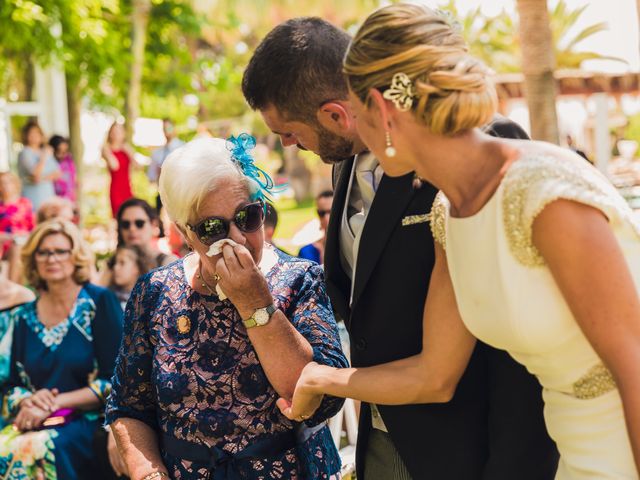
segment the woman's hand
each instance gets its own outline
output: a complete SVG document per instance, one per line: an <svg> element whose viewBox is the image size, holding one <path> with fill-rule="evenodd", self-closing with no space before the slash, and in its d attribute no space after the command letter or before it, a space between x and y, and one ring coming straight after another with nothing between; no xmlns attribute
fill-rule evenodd
<svg viewBox="0 0 640 480"><path fill-rule="evenodd" d="M24 401L21 403L20 410L14 422L15 427L22 432L26 432L40 427L45 419L49 417L50 413L48 410L41 409L31 404L24 405Z"/></svg>
<svg viewBox="0 0 640 480"><path fill-rule="evenodd" d="M283 415L292 420L300 422L306 420L312 416L321 404L324 394L318 392L315 387L318 377L325 370L336 370L332 367L320 365L315 362L310 362L303 369L296 386L292 401L282 398L278 399L277 405Z"/></svg>
<svg viewBox="0 0 640 480"><path fill-rule="evenodd" d="M234 305L243 319L249 318L256 309L265 307L273 303L273 299L268 287L266 280L253 259L249 251L243 246L236 246L224 245L222 252L222 257L217 261L216 272L220 277L219 282L220 286L229 299Z"/></svg>
<svg viewBox="0 0 640 480"><path fill-rule="evenodd" d="M107 448L108 456L110 464L117 476L129 476L127 468L121 455L118 449L113 432L109 429L108 433L107 442Z"/></svg>
<svg viewBox="0 0 640 480"><path fill-rule="evenodd" d="M59 409L57 398L59 391L55 387L54 389L40 389L30 397L22 401L21 407L23 403L25 407L34 406L42 410L53 412Z"/></svg>

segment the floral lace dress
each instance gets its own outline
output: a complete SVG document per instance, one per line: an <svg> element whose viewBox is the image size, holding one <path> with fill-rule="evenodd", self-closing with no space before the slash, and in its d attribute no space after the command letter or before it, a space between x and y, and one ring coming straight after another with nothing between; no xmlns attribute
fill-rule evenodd
<svg viewBox="0 0 640 480"><path fill-rule="evenodd" d="M269 382L237 312L229 300L221 301L217 296L200 294L191 288L185 276L183 259L143 276L134 289L125 312L125 336L114 376L113 393L107 406L107 423L125 417L142 421L157 431L162 457L171 477L177 479L227 478L258 479L317 479L338 478L340 469L340 458L324 421L335 414L343 404L341 399L326 397L315 415L301 428L281 415L276 405L278 395ZM265 254L275 255L276 261L266 275L276 305L313 347L313 361L337 367L348 366L341 348L336 325L324 286L322 269L313 263L294 258L265 245ZM206 447L227 459L217 466L185 460L169 453L161 446L167 438ZM265 444L290 431L296 431L297 444L290 448L257 458L236 459L245 450L260 442Z"/></svg>

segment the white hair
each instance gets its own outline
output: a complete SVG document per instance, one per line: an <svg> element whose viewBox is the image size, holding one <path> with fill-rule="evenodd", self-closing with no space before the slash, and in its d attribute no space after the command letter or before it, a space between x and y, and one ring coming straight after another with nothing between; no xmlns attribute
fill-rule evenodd
<svg viewBox="0 0 640 480"><path fill-rule="evenodd" d="M170 219L180 226L186 226L189 222L194 220L207 194L215 190L222 180L236 180L245 184L249 195L254 196L259 188L256 182L245 176L233 160L224 139L216 138L203 138L191 141L172 152L163 163L159 180L159 192L163 205L166 209Z"/></svg>

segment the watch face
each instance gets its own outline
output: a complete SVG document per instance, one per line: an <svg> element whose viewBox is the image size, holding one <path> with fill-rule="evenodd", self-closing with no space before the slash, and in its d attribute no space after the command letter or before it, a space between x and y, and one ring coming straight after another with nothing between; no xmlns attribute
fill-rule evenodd
<svg viewBox="0 0 640 480"><path fill-rule="evenodd" d="M267 308L260 308L262 309L258 309L254 314L254 317L257 324L261 326L267 324L270 318L270 316L266 309Z"/></svg>

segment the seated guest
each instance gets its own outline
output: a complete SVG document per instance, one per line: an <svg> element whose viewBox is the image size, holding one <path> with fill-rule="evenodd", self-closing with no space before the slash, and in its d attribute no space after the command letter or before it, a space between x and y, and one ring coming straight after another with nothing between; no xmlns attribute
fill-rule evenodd
<svg viewBox="0 0 640 480"><path fill-rule="evenodd" d="M22 277L22 270L19 258L22 244L34 226L34 217L32 204L28 198L21 196L21 181L15 174L7 171L0 173L0 259L5 259L9 263L8 278L20 284Z"/></svg>
<svg viewBox="0 0 640 480"><path fill-rule="evenodd" d="M322 238L301 248L298 255L301 258L308 259L320 264L324 263L324 248L326 240L326 233L331 211L333 200L333 191L328 190L320 193L316 198L316 210L319 218L321 231L322 231Z"/></svg>
<svg viewBox="0 0 640 480"><path fill-rule="evenodd" d="M117 248L115 253L109 262L109 267L112 271L110 289L116 296L124 309L131 293L140 276L146 274L151 268L150 263L145 253L140 247L133 245L130 246L122 245Z"/></svg>
<svg viewBox="0 0 640 480"><path fill-rule="evenodd" d="M93 256L82 240L77 226L67 221L53 220L39 225L28 238L22 253L27 280L38 291L38 298L13 310L13 329L9 378L3 385L3 420L14 425L6 426L0 433L0 478L23 479L34 478L75 480L92 478L94 455L92 440L99 423L99 414L110 391L110 381L122 332L122 311L114 295L107 290L87 283Z"/></svg>
<svg viewBox="0 0 640 480"><path fill-rule="evenodd" d="M275 403L279 396L290 398L302 367L312 359L325 365L346 366L320 266L291 257L263 242L264 196L271 179L251 175L257 171L247 150L255 145L254 138L243 134L239 138L194 140L171 154L163 164L159 185L162 203L194 252L180 260L146 275L136 284L125 314L125 336L118 359L107 415L131 478L220 479L251 478L320 479L339 478L340 459L325 421L339 410L343 402L325 396L314 416L289 420L281 415Z"/></svg>
<svg viewBox="0 0 640 480"><path fill-rule="evenodd" d="M0 385L5 382L9 374L9 362L10 358L14 316L11 310L20 305L33 300L35 296L33 292L27 288L11 281L4 275L0 272ZM4 421L0 415L0 429L5 426ZM0 396L0 405L3 399Z"/></svg>
<svg viewBox="0 0 640 480"><path fill-rule="evenodd" d="M72 202L66 198L55 196L43 201L43 202L37 212L37 223L41 223L55 218L73 222L75 217L74 207Z"/></svg>

